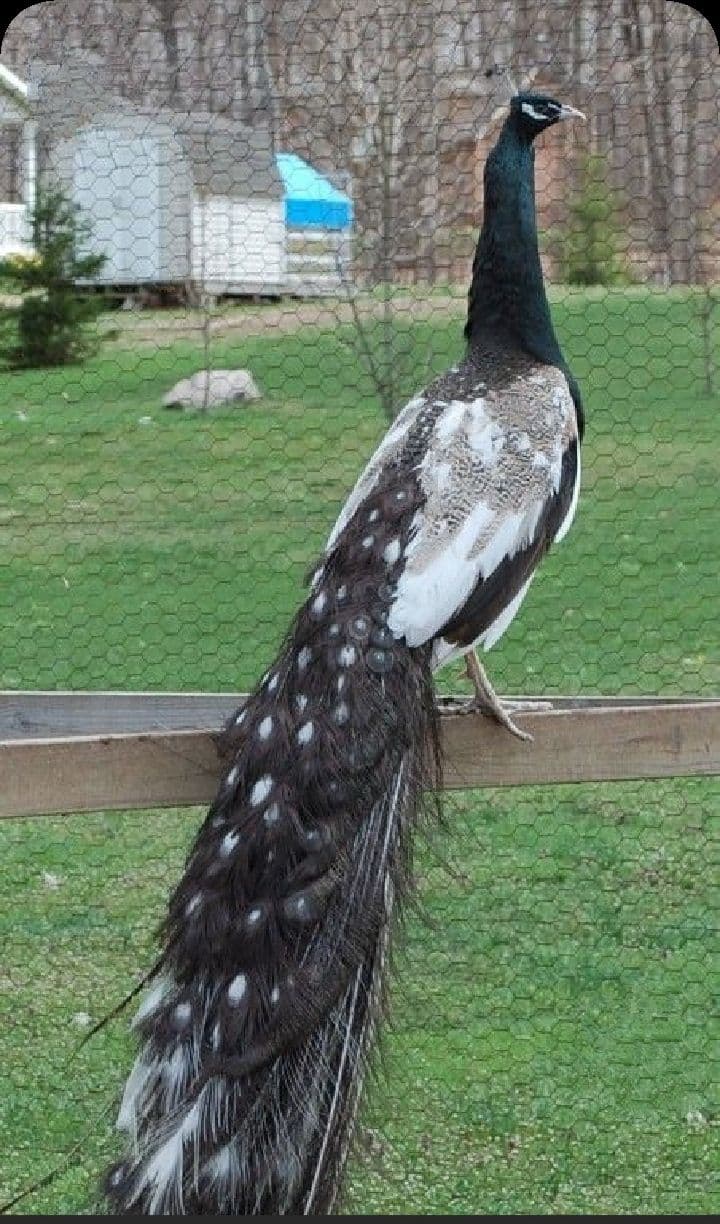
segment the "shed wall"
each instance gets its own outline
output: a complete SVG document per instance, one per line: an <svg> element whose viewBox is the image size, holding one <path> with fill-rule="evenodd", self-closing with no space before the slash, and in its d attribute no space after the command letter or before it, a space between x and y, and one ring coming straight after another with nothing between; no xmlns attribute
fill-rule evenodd
<svg viewBox="0 0 720 1224"><path fill-rule="evenodd" d="M174 135L162 127L129 117L110 123L90 124L71 137L57 142L52 152L51 177L72 195L92 229L87 249L107 255L107 261L93 281L98 284L127 284L183 281L189 274L191 178L189 168Z"/></svg>
<svg viewBox="0 0 720 1224"><path fill-rule="evenodd" d="M219 290L271 291L283 287L286 269L284 207L282 200L253 200L232 198L228 196L214 196L204 200L196 198L193 209L193 277L198 283Z"/></svg>

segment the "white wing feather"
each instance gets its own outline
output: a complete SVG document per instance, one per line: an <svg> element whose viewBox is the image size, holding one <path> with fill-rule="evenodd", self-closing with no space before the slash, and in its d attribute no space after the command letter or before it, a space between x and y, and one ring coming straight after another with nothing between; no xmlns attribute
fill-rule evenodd
<svg viewBox="0 0 720 1224"><path fill-rule="evenodd" d="M432 639L463 605L481 577L488 578L506 557L512 557L532 540L545 505L560 487L563 453L576 434L575 409L565 376L555 367L536 365L494 391L477 385L468 393L466 377L456 396L424 393L410 400L385 436L349 496L328 541L327 551L376 485L388 463L399 460L413 426L422 424L426 413L435 417L425 453L416 471L426 503L415 515L388 624L393 633L415 647ZM566 534L577 502L577 482L572 504L559 534ZM523 596L512 601L515 612ZM500 633L513 617L504 618Z"/></svg>

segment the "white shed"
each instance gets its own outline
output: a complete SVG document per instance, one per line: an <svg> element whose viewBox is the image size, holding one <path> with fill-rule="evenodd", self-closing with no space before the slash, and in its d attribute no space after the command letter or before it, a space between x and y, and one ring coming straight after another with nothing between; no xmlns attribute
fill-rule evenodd
<svg viewBox="0 0 720 1224"><path fill-rule="evenodd" d="M285 285L286 251L283 184L275 162L269 129L261 126L250 129L225 116L196 112L188 115L165 109L147 111L92 84L92 75L79 76L76 64L69 70L55 68L38 81L36 107L41 136L41 176L63 187L78 204L91 227L90 249L106 254L106 263L92 283L126 288L183 284L212 293L278 294Z"/></svg>
<svg viewBox="0 0 720 1224"><path fill-rule="evenodd" d="M127 110L98 113L71 136L55 142L49 160L50 175L72 195L92 229L91 247L108 257L94 283L123 286L187 283L212 293L279 293L285 281L285 233L282 183L271 152L267 133L250 131L217 116L185 116L159 112L152 116Z"/></svg>
<svg viewBox="0 0 720 1224"><path fill-rule="evenodd" d="M30 111L27 84L0 62L0 258L15 253L28 253L31 249L29 226L29 215L34 205L36 172L35 161L35 126Z"/></svg>

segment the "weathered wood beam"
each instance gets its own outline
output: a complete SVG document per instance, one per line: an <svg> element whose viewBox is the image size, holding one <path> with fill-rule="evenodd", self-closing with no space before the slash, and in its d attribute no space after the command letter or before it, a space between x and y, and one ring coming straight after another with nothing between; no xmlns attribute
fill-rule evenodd
<svg viewBox="0 0 720 1224"><path fill-rule="evenodd" d="M69 736L132 732L217 729L246 700L247 694L237 693L76 690L0 690L0 740L38 738L61 738ZM530 695L519 699L529 701L551 701L555 710L639 707L697 704L699 700L691 696L667 697L634 695L606 696L546 696ZM714 705L711 699L698 704Z"/></svg>
<svg viewBox="0 0 720 1224"><path fill-rule="evenodd" d="M214 734L227 715L241 703L244 695L178 694L34 694L0 694L0 817L205 804L213 798L222 769ZM482 716L445 714L441 720L446 760L445 785L453 789L720 774L720 699L601 698L552 698L553 708L517 714L518 722L535 736L533 744L522 743Z"/></svg>

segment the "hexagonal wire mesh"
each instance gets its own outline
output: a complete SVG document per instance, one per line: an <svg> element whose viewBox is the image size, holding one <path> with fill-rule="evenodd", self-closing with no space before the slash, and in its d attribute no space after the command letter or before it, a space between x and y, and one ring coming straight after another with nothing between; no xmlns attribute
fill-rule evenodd
<svg viewBox="0 0 720 1224"><path fill-rule="evenodd" d="M17 16L5 37L0 85L0 237L5 351L16 368L3 374L0 527L1 689L249 690L268 665L303 594L302 583L363 463L406 397L462 354L467 285L482 205L482 163L498 132L513 86L548 92L588 112L587 126L560 125L537 141L538 226L555 323L587 404L583 492L573 533L545 562L520 616L489 660L499 692L712 695L718 688L717 300L717 52L711 28L691 7L624 0L510 4L489 0L246 0L55 0ZM718 804L715 781L696 779L472 791L446 796L444 828L417 846L416 881L421 913L412 912L397 943L382 1072L367 1090L343 1202L349 1212L675 1213L712 1211L711 1129L719 1102L710 1034L712 934L717 918L710 819ZM203 812L179 809L2 821L2 1195L10 1196L59 1165L61 1172L18 1204L18 1211L81 1212L97 1201L100 1172L117 1148L111 1117L133 1056L127 1010L78 1050L79 1039L139 981L155 958L154 932ZM26 220L54 185L81 207L80 255L103 254L105 263L82 277L85 302L102 300L98 343L81 355L47 313L23 330L7 312L49 282L57 226L33 247ZM171 388L206 369L249 371L260 395L216 405L207 379L181 410ZM463 688L452 666L439 685Z"/></svg>

